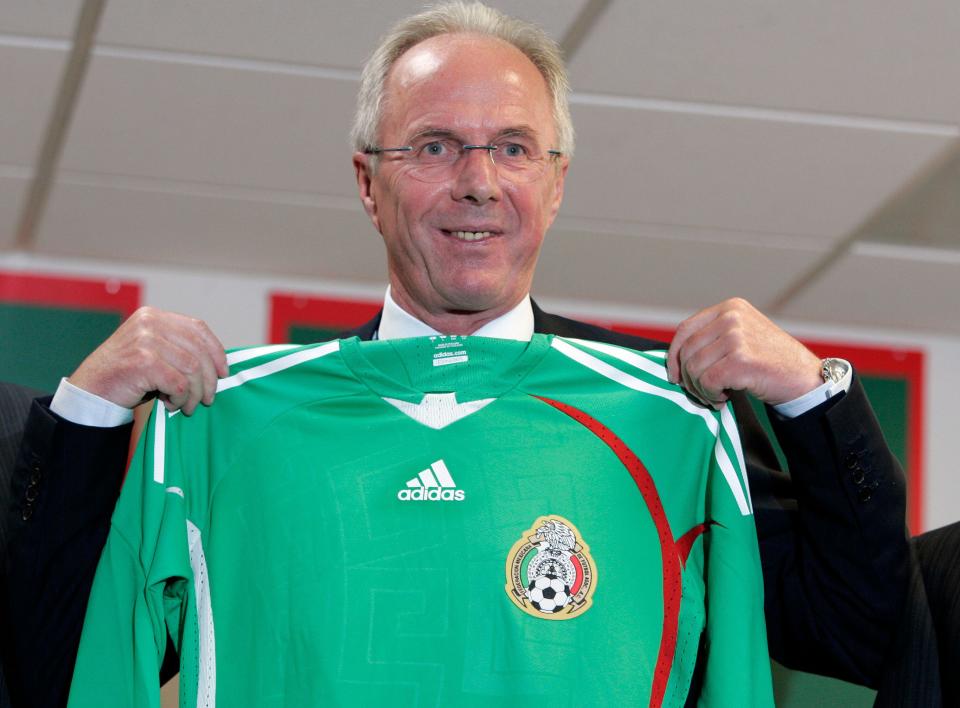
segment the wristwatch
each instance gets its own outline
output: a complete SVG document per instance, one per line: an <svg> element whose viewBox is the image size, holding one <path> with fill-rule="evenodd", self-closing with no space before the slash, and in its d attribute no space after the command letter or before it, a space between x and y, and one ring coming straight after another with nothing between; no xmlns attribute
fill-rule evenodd
<svg viewBox="0 0 960 708"><path fill-rule="evenodd" d="M821 376L824 383L831 383L835 384L841 382L850 370L850 365L846 360L835 358L826 358L821 361Z"/></svg>

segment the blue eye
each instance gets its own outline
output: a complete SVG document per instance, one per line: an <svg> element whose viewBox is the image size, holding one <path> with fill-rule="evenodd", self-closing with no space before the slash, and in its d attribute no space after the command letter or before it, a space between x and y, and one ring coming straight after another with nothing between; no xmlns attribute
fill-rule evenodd
<svg viewBox="0 0 960 708"><path fill-rule="evenodd" d="M525 148L521 145L514 143L509 143L500 147L499 151L504 157L513 158L523 157L526 153Z"/></svg>
<svg viewBox="0 0 960 708"><path fill-rule="evenodd" d="M438 156L443 155L446 151L446 147L442 141L433 141L424 145L421 151L424 155L431 156Z"/></svg>

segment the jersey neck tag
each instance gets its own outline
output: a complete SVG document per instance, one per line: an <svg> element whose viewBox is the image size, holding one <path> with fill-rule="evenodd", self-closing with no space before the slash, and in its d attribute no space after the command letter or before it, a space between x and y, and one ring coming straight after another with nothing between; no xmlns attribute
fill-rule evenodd
<svg viewBox="0 0 960 708"><path fill-rule="evenodd" d="M453 335L437 335L428 337L433 344L432 353L432 362L434 367L456 364L466 363L470 360L465 347L465 337Z"/></svg>

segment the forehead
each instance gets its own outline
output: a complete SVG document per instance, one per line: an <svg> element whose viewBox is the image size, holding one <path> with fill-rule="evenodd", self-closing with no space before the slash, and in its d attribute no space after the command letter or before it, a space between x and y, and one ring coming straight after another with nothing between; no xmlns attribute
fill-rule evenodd
<svg viewBox="0 0 960 708"><path fill-rule="evenodd" d="M533 127L534 131L548 141L553 139L552 104L546 82L534 64L517 48L499 39L469 34L435 36L412 47L395 62L388 75L385 88L381 130L384 138L407 136L425 127L441 127L457 131L495 133L515 127Z"/></svg>

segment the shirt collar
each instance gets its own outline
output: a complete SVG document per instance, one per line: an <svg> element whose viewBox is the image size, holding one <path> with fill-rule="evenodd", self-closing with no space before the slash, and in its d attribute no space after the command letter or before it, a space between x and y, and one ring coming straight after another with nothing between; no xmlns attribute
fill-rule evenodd
<svg viewBox="0 0 960 708"><path fill-rule="evenodd" d="M442 334L404 310L394 301L388 285L385 295L381 319L376 337L380 339L389 339L422 336L434 336ZM526 341L531 339L534 329L533 309L528 294L514 308L484 325L472 335Z"/></svg>

